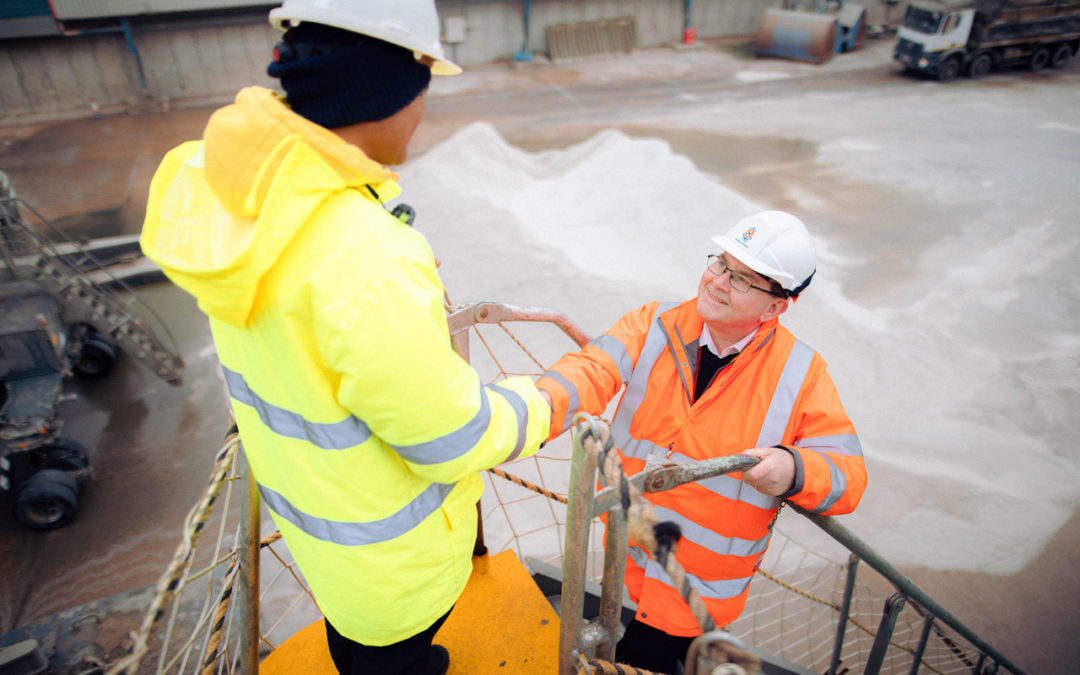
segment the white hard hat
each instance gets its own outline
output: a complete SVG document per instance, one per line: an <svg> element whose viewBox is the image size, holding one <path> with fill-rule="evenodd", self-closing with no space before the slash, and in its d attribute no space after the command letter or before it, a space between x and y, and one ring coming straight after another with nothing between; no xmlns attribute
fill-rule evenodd
<svg viewBox="0 0 1080 675"><path fill-rule="evenodd" d="M723 250L756 272L779 283L789 296L797 296L808 284L816 269L816 254L813 241L804 223L798 218L785 212L771 210L757 213L741 219L725 233L712 238Z"/></svg>
<svg viewBox="0 0 1080 675"><path fill-rule="evenodd" d="M282 6L269 12L270 22L277 28L285 30L302 22L319 23L370 36L411 50L418 56L433 57L432 74L453 75L461 72L461 68L445 58L440 39L439 18L433 0L282 0Z"/></svg>

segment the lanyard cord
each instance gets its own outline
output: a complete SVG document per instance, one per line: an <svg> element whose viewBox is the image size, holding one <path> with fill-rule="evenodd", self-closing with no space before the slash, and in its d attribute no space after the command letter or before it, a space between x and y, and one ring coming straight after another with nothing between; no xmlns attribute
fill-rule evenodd
<svg viewBox="0 0 1080 675"><path fill-rule="evenodd" d="M415 210L410 206L406 204L400 204L395 207L393 211L387 208L385 204L375 190L370 184L366 184L365 186L378 203L394 217L408 225L412 226L415 216Z"/></svg>

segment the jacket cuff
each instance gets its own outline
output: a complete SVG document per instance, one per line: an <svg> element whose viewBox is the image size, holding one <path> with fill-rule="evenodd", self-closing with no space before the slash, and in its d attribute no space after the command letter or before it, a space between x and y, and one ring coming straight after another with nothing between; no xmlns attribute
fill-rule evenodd
<svg viewBox="0 0 1080 675"><path fill-rule="evenodd" d="M558 381L545 374L536 383L537 389L545 392L552 398L552 408L551 417L547 440L552 440L561 434L564 430L564 419L567 413L568 401L568 394Z"/></svg>
<svg viewBox="0 0 1080 675"><path fill-rule="evenodd" d="M795 477L793 486L790 490L779 496L782 499L787 499L799 493L803 488L805 476L803 464L800 454L792 448L784 445L776 445L771 447L773 447L785 450L791 454L795 463Z"/></svg>

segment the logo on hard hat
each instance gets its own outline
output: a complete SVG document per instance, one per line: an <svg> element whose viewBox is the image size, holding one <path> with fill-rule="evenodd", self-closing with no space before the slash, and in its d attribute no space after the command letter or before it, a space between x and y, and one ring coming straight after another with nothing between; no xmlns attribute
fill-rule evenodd
<svg viewBox="0 0 1080 675"><path fill-rule="evenodd" d="M749 244L756 234L756 227L752 226L743 232L741 236L741 242L745 245Z"/></svg>

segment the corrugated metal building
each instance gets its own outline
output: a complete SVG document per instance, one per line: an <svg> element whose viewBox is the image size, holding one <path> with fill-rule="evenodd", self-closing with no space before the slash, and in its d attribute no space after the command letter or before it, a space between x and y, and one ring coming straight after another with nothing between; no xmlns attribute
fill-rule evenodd
<svg viewBox="0 0 1080 675"><path fill-rule="evenodd" d="M0 40L13 37L56 35L60 34L59 28L52 14L48 0L7 0L0 4Z"/></svg>
<svg viewBox="0 0 1080 675"><path fill-rule="evenodd" d="M61 21L110 17L130 17L144 15L207 10L217 10L241 7L264 7L268 8L281 4L260 0L50 0L57 19Z"/></svg>
<svg viewBox="0 0 1080 675"><path fill-rule="evenodd" d="M267 11L280 3L255 0L50 0L10 0L0 3L0 124L93 114L94 109L106 111L137 107L195 106L226 101L245 85L276 85L264 72L279 34L267 23ZM447 56L463 65L547 53L553 60L588 57L597 51L614 53L681 41L685 27L693 26L699 38L755 34L765 9L783 5L781 0L437 0Z"/></svg>

